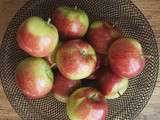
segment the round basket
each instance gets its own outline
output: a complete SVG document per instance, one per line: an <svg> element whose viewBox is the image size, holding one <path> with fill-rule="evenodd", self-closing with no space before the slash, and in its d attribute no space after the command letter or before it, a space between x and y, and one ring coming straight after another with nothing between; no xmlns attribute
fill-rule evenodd
<svg viewBox="0 0 160 120"><path fill-rule="evenodd" d="M19 89L17 88L15 80L15 70L18 63L26 57L29 56L18 48L16 41L16 33L19 26L25 19L31 16L40 16L46 20L50 17L53 10L59 5L76 6L83 9L88 13L90 20L105 20L111 22L121 29L124 36L127 37L133 36L139 40L142 45L143 49L145 55L150 55L152 58L146 59L146 63L144 71L140 75L133 79L129 80L129 87L125 94L119 98L114 100L108 101L110 108L109 113L107 117L108 120L129 120L133 119L140 113L147 103L152 94L156 81L158 74L159 63L158 50L155 38L152 30L149 24L144 16L134 4L129 0L31 0L25 4L17 13L10 23L7 30L2 43L0 54L0 78L6 95L12 106L22 119L29 120L68 120L66 113L65 104L59 102L50 94L45 98L38 100L30 100L23 96Z"/></svg>

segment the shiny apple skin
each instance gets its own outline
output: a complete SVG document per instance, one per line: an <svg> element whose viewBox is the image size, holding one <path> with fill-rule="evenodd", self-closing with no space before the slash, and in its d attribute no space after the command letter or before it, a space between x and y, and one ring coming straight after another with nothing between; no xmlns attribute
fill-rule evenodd
<svg viewBox="0 0 160 120"><path fill-rule="evenodd" d="M55 26L49 24L41 18L36 16L34 16L25 20L20 26L17 32L17 42L20 48L32 56L37 57L44 57L49 55L53 52L56 47L58 43L59 35L58 37L58 32Z"/></svg>
<svg viewBox="0 0 160 120"><path fill-rule="evenodd" d="M88 29L89 24L89 20L87 15L84 10L72 8L70 7L62 6L57 8L56 9L53 13L52 18L53 24L57 27L59 32L62 37L63 35L63 38L67 38L71 39L75 38L79 38L83 37L86 33Z"/></svg>
<svg viewBox="0 0 160 120"><path fill-rule="evenodd" d="M93 47L97 53L103 54L107 54L108 52L108 50L112 43L116 40L121 37L120 29L119 31L116 27L115 29L112 24L102 21L94 21L91 25L90 29L89 27L88 38L89 42Z"/></svg>
<svg viewBox="0 0 160 120"><path fill-rule="evenodd" d="M128 83L128 79L123 77L119 76L110 70L110 68L104 67L99 70L99 75L97 75L97 80L99 84L99 88L101 92L105 97L107 99L114 99L120 97L124 94L128 87L129 81Z"/></svg>
<svg viewBox="0 0 160 120"><path fill-rule="evenodd" d="M24 95L30 99L39 99L45 97L51 91L53 84L54 79L53 74L49 66L46 61L41 58L38 58L30 57L25 59L19 64L18 65L16 71L16 79L17 85Z"/></svg>
<svg viewBox="0 0 160 120"><path fill-rule="evenodd" d="M96 75L98 70L103 67L106 66L108 66L108 59L105 58L107 58L106 55L96 53L98 54L96 54L97 58L97 62L94 72L88 77L86 78L89 80L96 80L97 75L96 77Z"/></svg>
<svg viewBox="0 0 160 120"><path fill-rule="evenodd" d="M111 68L117 75L122 76L127 78L131 78L135 77L140 74L143 70L145 65L145 59L143 55L143 51L141 46L139 42L135 39L131 38L124 38L119 40L118 40L114 42L109 50L108 56L109 60L109 63Z"/></svg>
<svg viewBox="0 0 160 120"><path fill-rule="evenodd" d="M106 118L108 111L108 107L109 109L107 102L105 100L104 96L99 92L95 89L90 87L84 87L77 90L70 96L68 101L67 104L67 114L70 119L71 120L106 120Z"/></svg>
<svg viewBox="0 0 160 120"><path fill-rule="evenodd" d="M58 50L56 57L56 63L59 70L62 74L64 76L69 79L74 80L78 80L83 79L89 76L94 72L96 65L97 60L95 51L94 50L88 43L83 41L79 39L75 39L77 40L71 40L64 42Z"/></svg>
<svg viewBox="0 0 160 120"><path fill-rule="evenodd" d="M63 42L61 41L59 41L58 44L53 52L48 56L44 57L44 59L48 62L51 67L53 67L54 64L56 64L56 55L59 48Z"/></svg>
<svg viewBox="0 0 160 120"><path fill-rule="evenodd" d="M57 71L55 74L55 78L54 85L52 89L52 92L55 98L61 102L62 102L66 103L68 99L68 98L74 90L75 90L80 87L81 82L80 81L76 81L68 79L61 74L61 73Z"/></svg>

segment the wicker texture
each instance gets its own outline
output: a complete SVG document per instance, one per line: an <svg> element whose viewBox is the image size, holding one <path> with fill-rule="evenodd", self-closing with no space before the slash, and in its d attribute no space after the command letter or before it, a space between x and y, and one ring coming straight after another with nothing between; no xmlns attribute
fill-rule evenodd
<svg viewBox="0 0 160 120"><path fill-rule="evenodd" d="M129 87L125 94L121 97L117 99L108 102L110 106L108 120L130 120L135 118L139 114L146 104L151 96L155 85L158 74L159 62L158 51L156 41L152 30L149 24L141 12L135 6L130 0L68 0L31 0L22 7L17 13L9 25L5 35L3 41L0 54L0 75L2 84L5 92L11 104L16 111L22 119L27 120L68 120L66 113L65 104L59 102L50 94L46 98L38 100L29 100L21 94L19 90L16 85L15 76L15 70L18 63L26 57L29 56L21 50L20 50L16 43L16 33L19 26L26 18L33 15L40 16L46 20L51 16L51 14L55 7L64 4L70 6L76 6L85 10L88 14L91 20L100 19L108 21L113 23L117 26L123 31L123 35L127 37L133 36L138 39L142 45L145 55L149 55L153 56L149 59L146 59L146 65L144 70L140 75L133 79L129 80Z"/></svg>

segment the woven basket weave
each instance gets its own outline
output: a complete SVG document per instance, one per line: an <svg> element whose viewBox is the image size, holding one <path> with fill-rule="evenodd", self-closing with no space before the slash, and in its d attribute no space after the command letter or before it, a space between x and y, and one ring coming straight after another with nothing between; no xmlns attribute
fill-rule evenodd
<svg viewBox="0 0 160 120"><path fill-rule="evenodd" d="M66 113L65 104L59 102L50 94L46 98L34 101L33 100L29 100L21 94L15 83L15 69L18 63L26 57L29 56L21 50L20 50L16 43L16 32L20 24L27 18L34 15L42 17L46 20L50 17L52 12L56 6L61 5L76 6L85 10L88 14L91 20L99 19L104 20L111 22L117 26L122 30L124 36L128 37L133 36L139 40L142 45L145 55L151 55L152 57L146 60L146 65L144 71L137 77L129 81L129 87L125 94L121 97L117 99L108 102L110 106L108 120L130 120L135 118L142 110L150 98L154 88L158 74L159 62L158 51L156 41L152 29L147 21L144 16L130 0L31 0L23 6L17 13L9 25L3 40L1 49L0 54L0 78L5 92L12 106L22 119L27 120L68 120Z"/></svg>

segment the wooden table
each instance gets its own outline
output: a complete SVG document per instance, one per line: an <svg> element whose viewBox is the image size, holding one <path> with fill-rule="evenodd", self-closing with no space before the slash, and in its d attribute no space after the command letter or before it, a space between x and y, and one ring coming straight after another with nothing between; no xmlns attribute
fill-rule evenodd
<svg viewBox="0 0 160 120"><path fill-rule="evenodd" d="M160 48L160 0L132 0L140 9L148 19L155 33L159 48ZM2 41L3 36L7 26L11 19L19 8L26 2L29 0L0 0L0 41ZM148 104L142 112L136 119L137 120L160 120L160 75L153 94ZM7 99L5 95L1 83L0 86L0 120L20 120L19 116L17 115L11 106Z"/></svg>

